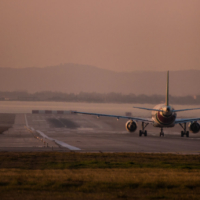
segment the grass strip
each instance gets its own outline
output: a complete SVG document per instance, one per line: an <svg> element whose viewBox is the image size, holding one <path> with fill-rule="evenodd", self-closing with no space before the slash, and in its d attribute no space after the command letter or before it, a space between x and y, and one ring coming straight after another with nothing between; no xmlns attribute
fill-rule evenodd
<svg viewBox="0 0 200 200"><path fill-rule="evenodd" d="M200 169L200 155L187 155L165 154L156 154L134 153L79 153L73 153L75 152L67 153L53 152L49 153L45 152L35 153L20 153L0 152L0 168L7 168L30 169L71 169L94 168L102 168L100 169L109 168L158 168L181 169Z"/></svg>
<svg viewBox="0 0 200 200"><path fill-rule="evenodd" d="M6 153L0 153L0 199L51 199L140 199L184 199L182 200L190 199L195 200L200 199L200 172L199 167L200 163L200 159L199 155L185 155L163 154L124 153L108 153L104 154L82 153L60 153L56 152L48 153Z"/></svg>

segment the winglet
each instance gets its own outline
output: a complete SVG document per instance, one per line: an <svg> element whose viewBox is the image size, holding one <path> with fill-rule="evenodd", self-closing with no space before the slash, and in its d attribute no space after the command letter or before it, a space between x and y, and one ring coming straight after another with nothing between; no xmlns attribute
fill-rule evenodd
<svg viewBox="0 0 200 200"><path fill-rule="evenodd" d="M167 80L166 93L166 103L165 101L166 106L169 106L169 71L167 71Z"/></svg>

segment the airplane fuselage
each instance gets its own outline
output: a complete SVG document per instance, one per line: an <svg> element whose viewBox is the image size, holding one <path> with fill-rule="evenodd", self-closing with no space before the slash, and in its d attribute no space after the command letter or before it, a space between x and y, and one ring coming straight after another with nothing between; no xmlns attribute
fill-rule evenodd
<svg viewBox="0 0 200 200"><path fill-rule="evenodd" d="M152 118L154 122L153 125L155 127L174 127L176 118L176 113L172 111L174 110L171 106L167 106L164 104L159 104L154 107L154 109L161 110L159 111L152 111Z"/></svg>

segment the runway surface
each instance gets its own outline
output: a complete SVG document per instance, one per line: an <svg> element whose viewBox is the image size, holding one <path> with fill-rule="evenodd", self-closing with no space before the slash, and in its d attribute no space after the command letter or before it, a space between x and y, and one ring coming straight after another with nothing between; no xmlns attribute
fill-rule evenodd
<svg viewBox="0 0 200 200"><path fill-rule="evenodd" d="M69 114L61 115L49 114L16 114L14 123L12 127L0 135L0 151L43 151L63 151L92 152L136 152L159 153L169 153L192 154L200 154L200 133L196 134L190 133L190 138L180 137L181 126L177 125L173 128L168 128L164 129L165 137L159 137L160 128L155 128L150 125L147 127L148 135L147 137L139 137L140 122L138 125L138 129L133 133L126 132L125 125L127 120L121 119L118 121L114 118L102 117L99 119L93 116Z"/></svg>

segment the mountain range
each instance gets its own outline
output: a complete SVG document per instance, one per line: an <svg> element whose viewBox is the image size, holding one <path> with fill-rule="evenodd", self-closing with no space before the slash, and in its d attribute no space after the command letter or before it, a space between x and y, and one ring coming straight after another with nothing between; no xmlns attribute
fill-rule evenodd
<svg viewBox="0 0 200 200"><path fill-rule="evenodd" d="M44 91L53 91L69 93L89 92L106 93L112 92L126 94L133 93L137 95L142 94L150 95L155 94L164 95L166 87L166 72L160 71L144 71L122 72L117 72L86 65L70 64L64 64L62 65L39 68L34 67L28 68L0 68L0 91L26 91L30 93ZM178 96L193 95L200 95L200 70L185 70L183 71L170 71L170 94Z"/></svg>

